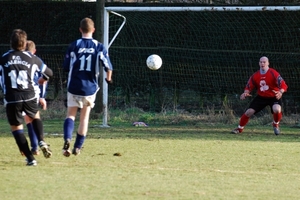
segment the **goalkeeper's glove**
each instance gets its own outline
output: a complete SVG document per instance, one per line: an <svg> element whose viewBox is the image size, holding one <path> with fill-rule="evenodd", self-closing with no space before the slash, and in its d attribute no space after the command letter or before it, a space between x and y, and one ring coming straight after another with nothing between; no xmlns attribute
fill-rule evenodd
<svg viewBox="0 0 300 200"><path fill-rule="evenodd" d="M109 79L108 81L106 77L105 80L107 83L108 84L112 84L113 82L112 78L109 82Z"/></svg>

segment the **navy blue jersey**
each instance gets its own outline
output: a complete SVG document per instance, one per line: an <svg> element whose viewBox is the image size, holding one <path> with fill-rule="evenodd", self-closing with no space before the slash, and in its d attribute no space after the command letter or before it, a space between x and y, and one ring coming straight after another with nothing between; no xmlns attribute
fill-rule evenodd
<svg viewBox="0 0 300 200"><path fill-rule="evenodd" d="M43 77L41 76L43 75L39 72L36 72L34 76L34 80L35 84L39 89L39 97L41 98L45 98L46 94L46 90L48 85L48 83L40 85L38 83L39 78Z"/></svg>
<svg viewBox="0 0 300 200"><path fill-rule="evenodd" d="M64 70L68 72L68 83L67 88L69 93L76 95L85 96L89 96L95 94L99 90L98 79L101 62L102 66L108 70L113 70L107 51L103 45L103 44L92 38L82 38L77 40L70 44L66 53L63 65Z"/></svg>
<svg viewBox="0 0 300 200"><path fill-rule="evenodd" d="M1 83L5 97L6 103L12 103L28 101L35 99L35 87L34 77L36 72L44 72L47 67L40 58L26 51L17 51L11 50L2 55L0 59L0 67Z"/></svg>

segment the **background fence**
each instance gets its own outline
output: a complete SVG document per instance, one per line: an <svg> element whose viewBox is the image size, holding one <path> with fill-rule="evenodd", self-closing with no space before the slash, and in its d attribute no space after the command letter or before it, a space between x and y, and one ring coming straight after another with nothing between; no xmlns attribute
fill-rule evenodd
<svg viewBox="0 0 300 200"><path fill-rule="evenodd" d="M259 68L258 63L260 56L268 56L272 67L278 70L289 86L289 91L284 96L284 111L286 115L299 113L300 88L299 77L300 73L299 58L300 11L259 11L244 12L240 11L226 12L207 12L119 12L128 20L109 50L110 56L115 69L113 74L114 84L109 87L109 106L120 109L133 106L148 111L182 110L194 113L205 113L209 109L213 109L217 112L226 112L230 110L239 115L243 112L250 99L240 102L239 97L250 75ZM37 53L54 71L54 76L50 83L48 98L64 101L66 76L61 68L64 53L69 43L81 36L78 30L80 20L87 16L96 19L95 3L69 2L27 2L21 3L11 2L0 2L0 28L0 52L4 53L9 47L8 43L11 32L14 28L22 28L27 32L30 39L37 43ZM147 68L145 63L148 56L154 53L160 55L164 61L161 69L157 71L152 71ZM110 24L110 38L117 29L120 23L117 17L111 15Z"/></svg>

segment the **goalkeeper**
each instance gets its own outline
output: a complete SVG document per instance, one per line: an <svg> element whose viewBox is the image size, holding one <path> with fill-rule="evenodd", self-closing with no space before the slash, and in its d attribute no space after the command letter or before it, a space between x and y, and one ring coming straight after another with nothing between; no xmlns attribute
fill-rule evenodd
<svg viewBox="0 0 300 200"><path fill-rule="evenodd" d="M283 93L287 91L288 86L287 85L279 73L274 69L269 67L269 59L265 56L260 58L259 63L260 69L253 74L248 81L247 85L244 89L244 93L241 94L240 99L243 100L247 97L251 96L251 91L255 89L257 90L257 96L253 99L245 113L241 116L240 121L238 127L230 132L234 134L242 133L245 126L248 122L251 116L257 113L263 109L267 106L270 106L273 117L273 123L272 123L275 135L280 135L279 123L282 117L282 99Z"/></svg>

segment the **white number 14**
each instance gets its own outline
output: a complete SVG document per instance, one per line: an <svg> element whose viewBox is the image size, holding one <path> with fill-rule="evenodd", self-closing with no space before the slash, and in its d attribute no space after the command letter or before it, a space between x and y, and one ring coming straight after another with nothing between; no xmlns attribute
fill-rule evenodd
<svg viewBox="0 0 300 200"><path fill-rule="evenodd" d="M21 70L19 71L19 75L17 76L16 70L12 70L8 75L10 76L11 83L11 87L13 88L17 88L19 84L20 85L21 85L23 89L29 88L28 87L28 78L26 70Z"/></svg>

